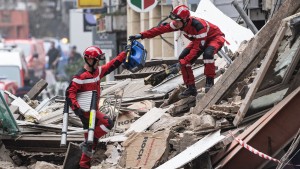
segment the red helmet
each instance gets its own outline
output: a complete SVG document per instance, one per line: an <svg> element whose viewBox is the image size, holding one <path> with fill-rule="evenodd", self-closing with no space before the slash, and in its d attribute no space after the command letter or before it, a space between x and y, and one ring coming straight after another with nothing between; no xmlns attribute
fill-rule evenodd
<svg viewBox="0 0 300 169"><path fill-rule="evenodd" d="M93 46L91 46L87 48L86 49L83 54L85 59L88 58L92 58L98 60L105 60L105 55L99 47Z"/></svg>
<svg viewBox="0 0 300 169"><path fill-rule="evenodd" d="M170 14L169 18L173 20L179 20L184 21L190 17L190 12L187 6L183 5L178 5L180 6L176 6Z"/></svg>

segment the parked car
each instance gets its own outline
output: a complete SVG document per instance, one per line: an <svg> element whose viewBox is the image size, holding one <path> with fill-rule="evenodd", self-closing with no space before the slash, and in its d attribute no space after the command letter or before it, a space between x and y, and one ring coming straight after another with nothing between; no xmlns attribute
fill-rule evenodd
<svg viewBox="0 0 300 169"><path fill-rule="evenodd" d="M32 78L36 78L40 79L41 78L45 79L45 72L46 56L42 40L32 39L7 39L3 42L7 45L12 45L16 46L24 51L25 59L26 57L27 64L29 71L29 77Z"/></svg>
<svg viewBox="0 0 300 169"><path fill-rule="evenodd" d="M0 66L0 77L8 79L16 82L18 86L19 87L23 87L25 78L28 77L29 72L25 58L24 54L21 49L16 48L4 47L2 48L0 48L0 61L1 59Z"/></svg>

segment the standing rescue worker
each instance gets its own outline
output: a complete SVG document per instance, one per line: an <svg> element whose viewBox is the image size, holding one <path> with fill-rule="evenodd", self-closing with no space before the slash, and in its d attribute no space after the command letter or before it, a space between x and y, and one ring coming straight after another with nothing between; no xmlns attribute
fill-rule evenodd
<svg viewBox="0 0 300 169"><path fill-rule="evenodd" d="M93 91L97 91L97 104L96 119L94 133L94 138L92 146L87 145L87 141L88 133L84 133L85 141L81 145L82 150L82 154L79 165L83 169L90 168L91 164L90 163L93 153L98 143L98 139L107 133L113 128L114 124L112 120L107 116L99 111L98 105L100 96L100 79L102 78L120 66L126 57L126 53L122 52L115 58L109 62L104 65L100 66L99 61L105 59L105 56L101 49L95 46L91 46L86 49L83 54L85 63L83 67L77 74L73 76L72 80L69 86L66 90L66 97L67 101L71 108L77 116L81 119L84 129L88 129L89 117L90 113L83 110L78 103L76 97L78 93L83 92Z"/></svg>
<svg viewBox="0 0 300 169"><path fill-rule="evenodd" d="M179 5L170 13L169 18L173 21L159 26L140 33L136 35L129 36L129 39L139 39L152 38L159 35L169 32L178 31L182 31L185 37L191 41L189 44L182 52L179 56L179 61L184 83L187 87L187 89L179 95L180 98L184 98L192 95L195 96L197 95L197 90L195 86L195 80L191 66L203 52L204 69L204 73L206 76L206 82L205 87L207 92L214 84L215 70L214 56L223 46L225 41L224 36L225 36L216 25L212 24L205 20L197 17L190 16L190 13L188 7L184 5Z"/></svg>

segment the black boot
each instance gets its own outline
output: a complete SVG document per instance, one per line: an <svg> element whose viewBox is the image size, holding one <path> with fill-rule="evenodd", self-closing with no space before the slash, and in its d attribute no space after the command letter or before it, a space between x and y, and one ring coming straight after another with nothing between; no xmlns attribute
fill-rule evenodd
<svg viewBox="0 0 300 169"><path fill-rule="evenodd" d="M197 94L197 90L195 86L196 85L187 85L187 89L181 93L180 93L178 97L181 99L186 98L190 96L196 96Z"/></svg>
<svg viewBox="0 0 300 169"><path fill-rule="evenodd" d="M209 90L214 84L214 78L212 77L206 77L205 91L206 94Z"/></svg>

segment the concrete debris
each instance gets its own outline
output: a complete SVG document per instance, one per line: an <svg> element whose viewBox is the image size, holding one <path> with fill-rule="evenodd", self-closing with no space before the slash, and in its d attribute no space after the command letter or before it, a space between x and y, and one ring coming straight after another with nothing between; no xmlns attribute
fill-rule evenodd
<svg viewBox="0 0 300 169"><path fill-rule="evenodd" d="M173 129L180 127L178 126L182 126L182 127L186 125L186 122L184 121L191 119L187 116L175 117L173 117L169 114L166 113L156 122L149 128L152 131L156 132L161 130L168 129L175 130Z"/></svg>
<svg viewBox="0 0 300 169"><path fill-rule="evenodd" d="M170 151L175 151L174 155L176 155L181 152L185 150L188 147L192 145L199 140L199 137L195 136L193 131L185 131L182 133L177 134L174 138L170 139L169 143L170 143L172 150ZM172 158L170 155L169 158Z"/></svg>
<svg viewBox="0 0 300 169"><path fill-rule="evenodd" d="M210 115L206 114L202 114L202 115L196 117L193 122L194 130L197 131L202 130L211 129L215 128L216 122L214 118Z"/></svg>
<svg viewBox="0 0 300 169"><path fill-rule="evenodd" d="M294 18L299 19L300 13L294 14L300 7L300 0L286 0L279 10L253 38L240 44L240 48L233 54L229 51L224 50L233 61L229 66L223 59L216 59L218 75L215 79L215 85L206 93L200 92L205 84L204 67L200 65L195 66L194 72L198 93L196 97L192 96L180 100L177 95L184 90L182 78L180 74L153 87L144 85L143 79L129 79L107 83L103 83L103 89L101 93L100 111L115 119L116 129L99 140L101 146L97 147L95 157L91 169L151 168L165 169L174 168L227 168L264 168L268 162L256 156L252 156L235 142L232 134L266 153L270 152L274 157L285 148L295 134L299 127L299 121L296 115L299 101L300 68L300 37L293 35L289 23ZM65 98L61 96L56 96L39 101L37 97L48 84L40 80L24 98L18 98L8 93L9 97L13 99L12 104L7 106L0 103L0 138L3 144L0 150L0 168L8 168L25 167L33 169L39 168L54 169L70 167L74 157L80 158L81 151L77 145L83 141L83 132L81 121L71 110L69 114L69 118L67 142L74 148L59 147ZM140 73L148 75L149 71ZM10 131L13 127L17 132Z"/></svg>
<svg viewBox="0 0 300 169"><path fill-rule="evenodd" d="M42 161L38 161L33 165L28 168L31 169L62 169L61 167L53 164Z"/></svg>
<svg viewBox="0 0 300 169"><path fill-rule="evenodd" d="M190 97L182 99L178 101L173 104L174 106L168 110L168 113L172 116L178 116L182 115L190 110L190 108L194 107L196 103L196 98L194 96L190 96Z"/></svg>
<svg viewBox="0 0 300 169"><path fill-rule="evenodd" d="M109 163L113 165L117 165L119 161L119 160L121 157L122 148L120 144L116 143L113 145L109 145L107 146L107 150L104 154L108 157L105 161L107 163Z"/></svg>

